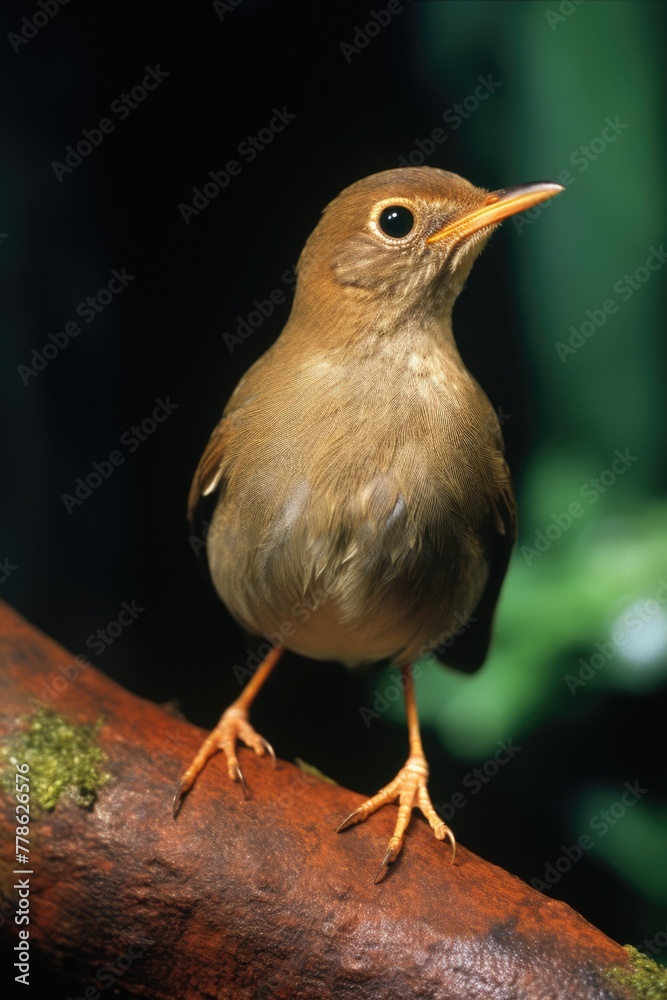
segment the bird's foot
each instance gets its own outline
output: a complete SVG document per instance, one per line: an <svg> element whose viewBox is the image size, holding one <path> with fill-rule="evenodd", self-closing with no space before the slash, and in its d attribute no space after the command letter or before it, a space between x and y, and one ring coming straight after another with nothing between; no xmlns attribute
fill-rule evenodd
<svg viewBox="0 0 667 1000"><path fill-rule="evenodd" d="M374 879L375 884L380 882L387 873L388 865L396 859L402 847L404 834L410 820L413 807L419 808L428 821L437 840L450 839L453 848L452 859L453 864L456 850L456 842L453 832L435 811L427 790L428 765L423 755L413 754L408 759L405 765L394 779L374 796L357 808L338 828L339 833L355 824L363 821L384 805L398 799L399 805L398 816L393 836L389 841L387 850Z"/></svg>
<svg viewBox="0 0 667 1000"><path fill-rule="evenodd" d="M240 783L247 799L248 791L236 754L236 744L239 739L261 757L268 751L275 767L276 759L272 746L247 722L247 710L237 705L231 705L223 714L218 723L204 742L190 765L181 778L178 790L174 798L173 809L174 819L178 814L183 800L192 787L198 775L212 756L221 749L225 753L229 778Z"/></svg>

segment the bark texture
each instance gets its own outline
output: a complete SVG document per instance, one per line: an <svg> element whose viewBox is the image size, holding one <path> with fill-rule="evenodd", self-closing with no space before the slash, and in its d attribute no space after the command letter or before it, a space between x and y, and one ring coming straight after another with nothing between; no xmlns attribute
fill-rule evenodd
<svg viewBox="0 0 667 1000"><path fill-rule="evenodd" d="M436 842L426 824L414 819L403 854L380 885L371 882L395 819L395 809L387 806L369 822L336 836L338 823L362 801L362 796L304 773L282 760L274 772L268 760L241 749L241 761L252 796L244 801L239 785L229 782L221 755L210 761L174 822L170 808L179 777L205 733L128 692L90 666L74 676L72 656L5 606L0 606L0 742L11 743L29 724L45 691L61 688L50 707L76 726L104 721L94 738L107 757L103 767L110 777L98 790L95 805L87 809L66 795L30 824L30 950L80 978L82 996L96 1000L96 989L114 988L150 998L229 998L235 1000L415 1000L622 1000L640 995L608 975L611 966L629 970L628 953L563 903L546 898L513 876L460 847L453 867L450 847ZM4 896L2 934L14 944L18 930L10 904L18 903L14 889L16 803L5 787L0 792L0 882Z"/></svg>

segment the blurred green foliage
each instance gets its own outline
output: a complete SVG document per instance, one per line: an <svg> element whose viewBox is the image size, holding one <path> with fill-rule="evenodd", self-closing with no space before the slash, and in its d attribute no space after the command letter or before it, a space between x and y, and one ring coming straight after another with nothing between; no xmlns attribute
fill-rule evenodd
<svg viewBox="0 0 667 1000"><path fill-rule="evenodd" d="M547 719L564 718L615 690L646 694L664 684L667 671L667 505L659 493L665 472L665 421L662 244L664 237L663 131L659 124L665 77L655 5L648 3L454 3L421 3L421 44L431 76L453 92L469 77L472 93L483 54L501 86L465 123L465 144L490 165L487 174L510 183L540 179L561 180L567 192L530 215L504 223L513 237L504 242L513 256L525 341L540 404L540 446L531 457L519 488L520 537L501 599L491 657L485 668L472 679L429 667L418 685L421 715L452 752L470 760L492 754L499 738L523 739ZM648 796L596 849L596 859L655 903L667 905L664 848L667 837L667 812ZM571 818L573 835L614 795L601 787L579 787ZM618 452L632 460L615 463Z"/></svg>

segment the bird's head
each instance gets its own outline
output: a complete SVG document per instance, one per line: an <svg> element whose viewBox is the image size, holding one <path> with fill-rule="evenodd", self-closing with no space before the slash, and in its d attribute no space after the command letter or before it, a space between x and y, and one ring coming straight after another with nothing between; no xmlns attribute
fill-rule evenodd
<svg viewBox="0 0 667 1000"><path fill-rule="evenodd" d="M372 175L346 188L327 208L304 248L298 267L300 285L318 282L320 288L339 295L347 289L357 289L361 299L377 297L394 299L401 309L422 308L429 302L437 313L450 310L474 262L494 228L507 217L539 203L564 190L559 184L540 182L488 192L453 173L430 167L392 169Z"/></svg>

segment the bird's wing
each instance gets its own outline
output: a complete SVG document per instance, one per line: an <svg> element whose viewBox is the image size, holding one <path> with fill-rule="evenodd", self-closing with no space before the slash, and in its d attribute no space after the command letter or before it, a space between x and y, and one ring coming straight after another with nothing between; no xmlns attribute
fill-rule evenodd
<svg viewBox="0 0 667 1000"><path fill-rule="evenodd" d="M188 519L193 522L200 499L210 494L218 487L222 473L225 448L231 432L231 421L229 416L223 418L214 430L204 451L194 475L188 498Z"/></svg>
<svg viewBox="0 0 667 1000"><path fill-rule="evenodd" d="M455 640L444 656L447 665L466 672L471 673L480 667L486 658L490 642L496 605L517 534L517 510L509 470L506 465L506 484L502 492L492 498L489 507L489 530L488 553L489 575L484 592L465 630Z"/></svg>
<svg viewBox="0 0 667 1000"><path fill-rule="evenodd" d="M213 431L195 472L188 497L188 520L193 523L200 500L211 494L219 487L225 466L225 452L233 437L238 413L252 398L259 380L261 386L261 376L262 370L272 356L272 347L267 352L254 362L236 386L225 408L222 418Z"/></svg>

